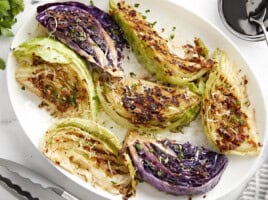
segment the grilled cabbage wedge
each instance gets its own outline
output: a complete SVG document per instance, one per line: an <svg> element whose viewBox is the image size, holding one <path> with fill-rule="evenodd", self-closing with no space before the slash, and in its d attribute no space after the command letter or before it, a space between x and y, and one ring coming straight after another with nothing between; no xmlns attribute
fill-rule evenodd
<svg viewBox="0 0 268 200"><path fill-rule="evenodd" d="M176 130L181 127L190 123L196 116L199 113L200 109L201 98L187 88L181 87L169 87L160 85L155 83L140 79L130 78L117 79L106 76L93 76L96 83L96 89L100 103L106 113L110 115L114 121L122 126L131 130L139 130L143 131L148 130L156 131L165 129Z"/></svg>
<svg viewBox="0 0 268 200"><path fill-rule="evenodd" d="M36 19L47 29L49 33L72 49L91 63L90 67L94 64L106 72L114 76L119 77L123 77L123 70L120 64L122 57L122 42L119 38L120 34L120 29L108 14L93 6L88 6L79 2L57 2L55 3L50 3L42 5L37 8L37 14ZM105 30L109 28L110 32ZM118 36L114 35L118 34Z"/></svg>
<svg viewBox="0 0 268 200"><path fill-rule="evenodd" d="M15 76L18 83L41 98L42 98L42 102L39 106L45 106L52 115L58 117L79 117L95 119L96 113L95 91L92 78L85 62L69 48L57 41L49 38L34 38L25 42L16 48L13 53L17 61L18 65Z"/></svg>
<svg viewBox="0 0 268 200"><path fill-rule="evenodd" d="M119 153L119 150L122 148L120 143L114 135L108 130L96 123L90 120L77 118L69 118L57 121L46 133L40 145L40 148L44 155L56 164L73 174L79 176L87 182L90 182L93 186L97 186L113 194L120 194L126 197L129 197L135 194L136 183L134 178L135 176L135 171L133 167L129 156L125 153Z"/></svg>
<svg viewBox="0 0 268 200"><path fill-rule="evenodd" d="M159 80L165 82L178 85L195 80L201 77L213 67L213 61L209 59L206 59L208 52L203 43L200 39L196 41L198 55L190 58L181 58L171 52L168 47L167 41L159 36L157 32L153 29L152 25L145 20L140 13L138 13L132 6L127 5L123 0L116 4L113 0L110 0L110 12L123 31L126 39L132 48L139 62L154 76Z"/></svg>
<svg viewBox="0 0 268 200"><path fill-rule="evenodd" d="M227 165L228 161L227 157L225 155L214 152L204 148L195 146L188 143L181 144L176 141L165 139L157 140L138 135L136 132L130 132L125 139L125 144L124 148L128 151L134 165L137 169L137 173L142 179L161 191L162 191L176 195L194 195L206 193L217 185Z"/></svg>
<svg viewBox="0 0 268 200"><path fill-rule="evenodd" d="M247 95L246 86L247 82L246 77L242 77L233 62L232 63L224 52L218 49L214 54L214 59L216 63L216 66L209 76L203 98L202 103L201 115L205 131L211 143L217 147L222 153L229 154L236 154L240 155L251 154L255 155L259 153L258 135L255 120L253 109L249 107L249 100Z"/></svg>

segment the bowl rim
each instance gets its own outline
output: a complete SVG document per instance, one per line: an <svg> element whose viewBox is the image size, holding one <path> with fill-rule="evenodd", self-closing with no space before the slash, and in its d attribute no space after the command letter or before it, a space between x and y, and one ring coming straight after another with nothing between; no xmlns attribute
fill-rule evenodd
<svg viewBox="0 0 268 200"><path fill-rule="evenodd" d="M218 12L221 20L224 25L232 34L241 39L247 41L253 42L264 41L265 39L265 37L263 33L258 35L248 35L240 33L234 29L228 24L224 15L222 7L223 3L223 0L218 0Z"/></svg>

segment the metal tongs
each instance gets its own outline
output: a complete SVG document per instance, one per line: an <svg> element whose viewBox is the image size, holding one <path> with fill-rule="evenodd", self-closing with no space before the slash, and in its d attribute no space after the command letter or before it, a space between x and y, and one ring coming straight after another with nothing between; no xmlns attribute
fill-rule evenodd
<svg viewBox="0 0 268 200"><path fill-rule="evenodd" d="M75 197L69 193L59 186L50 181L44 177L34 172L30 169L24 166L6 159L0 158L0 185L4 187L8 191L12 194L19 199L26 200L79 200ZM2 199L0 195L0 199L3 200Z"/></svg>

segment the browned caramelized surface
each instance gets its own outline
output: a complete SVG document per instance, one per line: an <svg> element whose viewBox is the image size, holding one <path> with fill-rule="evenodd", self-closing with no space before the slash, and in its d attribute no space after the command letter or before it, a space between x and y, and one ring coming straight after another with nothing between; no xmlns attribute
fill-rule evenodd
<svg viewBox="0 0 268 200"><path fill-rule="evenodd" d="M85 88L81 84L81 80L79 80L77 76L69 67L68 72L64 70L64 66L53 64L56 66L52 66L52 64L40 63L41 61L37 59L34 59L33 66L40 65L32 72L32 76L27 79L30 81L36 89L40 91L40 94L43 99L52 104L54 104L58 112L62 113L66 112L70 108L78 108L78 104L86 100L87 98L87 93ZM40 106L44 106L46 104L43 102ZM70 74L70 70L72 71Z"/></svg>
<svg viewBox="0 0 268 200"><path fill-rule="evenodd" d="M250 128L248 122L248 117L246 113L242 111L242 104L239 100L237 96L234 95L233 90L231 85L227 83L223 76L219 76L221 83L214 86L213 92L211 95L211 100L205 99L206 103L211 102L210 111L211 115L214 116L212 120L214 120L217 125L216 129L217 137L216 143L220 150L224 152L226 151L233 150L240 146L246 141L250 144L255 148L259 145L254 142L255 141L250 140L249 134Z"/></svg>
<svg viewBox="0 0 268 200"><path fill-rule="evenodd" d="M143 124L143 125L156 123L160 127L166 127L167 123L171 123L181 118L187 110L195 106L199 106L200 98L192 93L187 89L183 88L171 87L158 86L157 84L151 82L143 81L133 78L128 78L120 80L103 79L101 77L100 82L105 85L102 95L104 96L105 100L115 106L115 112L121 116L120 112L121 113L125 113L123 116L133 124ZM124 111L116 109L116 106L123 107Z"/></svg>
<svg viewBox="0 0 268 200"><path fill-rule="evenodd" d="M56 152L58 151L65 155L69 155L68 153L71 149L77 153L85 157L95 168L100 169L105 173L107 177L112 177L115 175L129 175L129 170L125 165L123 161L123 157L118 157L120 156L113 153L108 150L104 143L95 138L86 136L80 132L74 129L75 130L70 130L65 132L57 136L53 136L53 142L52 139L48 141L46 149L44 149L44 152L47 153L50 151ZM77 167L77 169L82 170L90 171L89 166L91 165L85 164L77 157L72 154L67 158L72 165ZM126 187L120 183L115 182L113 187L118 189L121 194L130 195L129 187ZM82 173L78 173L85 181L89 181L86 175ZM57 165L61 165L61 161L54 161ZM55 146L51 150L49 146L53 143Z"/></svg>
<svg viewBox="0 0 268 200"><path fill-rule="evenodd" d="M126 5L124 1L122 1L117 4L119 10L123 11L125 19L132 24L132 28L136 30L137 36L146 44L145 48L147 48L157 52L158 57L153 58L159 62L163 62L163 59L173 65L175 65L184 70L192 73L197 72L204 68L212 68L214 63L211 59L206 60L200 54L197 56L188 59L184 59L180 58L176 55L171 53L169 49L167 44L167 40L166 40L159 36L157 32L153 29L152 25L144 20L140 13L139 13L130 6ZM171 76L173 71L168 72ZM200 49L196 50L200 53Z"/></svg>
<svg viewBox="0 0 268 200"><path fill-rule="evenodd" d="M133 123L145 123L149 121L153 121L155 120L160 121L164 121L165 119L164 115L163 115L165 111L167 106L172 106L179 107L181 99L186 101L185 94L177 94L172 97L172 93L176 92L175 90L167 91L169 90L164 90L158 87L150 88L144 87L144 92L133 92L127 87L123 88L123 93L122 100L124 108L134 115L132 119L131 119ZM169 96L167 94L170 92Z"/></svg>

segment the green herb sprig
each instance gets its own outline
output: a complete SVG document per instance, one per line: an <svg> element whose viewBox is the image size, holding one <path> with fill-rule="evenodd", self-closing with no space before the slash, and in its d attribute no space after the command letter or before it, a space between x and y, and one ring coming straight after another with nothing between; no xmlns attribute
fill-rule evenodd
<svg viewBox="0 0 268 200"><path fill-rule="evenodd" d="M23 0L0 0L0 35L6 36L9 37L13 36L13 34L10 29L11 29L12 25L16 23L16 16L25 9L24 8Z"/></svg>

